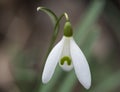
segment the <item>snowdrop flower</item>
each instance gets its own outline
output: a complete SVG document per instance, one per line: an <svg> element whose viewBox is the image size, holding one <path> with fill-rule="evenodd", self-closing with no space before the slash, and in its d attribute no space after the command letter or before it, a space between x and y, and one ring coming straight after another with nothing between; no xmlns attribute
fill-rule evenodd
<svg viewBox="0 0 120 92"><path fill-rule="evenodd" d="M89 66L85 57L83 53L76 43L73 38L72 28L70 23L68 20L65 24L64 29L64 35L59 43L53 48L48 56L43 72L42 77L42 82L46 84L47 83L48 83L51 78L52 77L54 72L57 65L58 64L59 64L61 68L65 71L69 71L73 69L74 67L75 73L80 83L87 89L89 89L91 85L91 75L90 71Z"/></svg>

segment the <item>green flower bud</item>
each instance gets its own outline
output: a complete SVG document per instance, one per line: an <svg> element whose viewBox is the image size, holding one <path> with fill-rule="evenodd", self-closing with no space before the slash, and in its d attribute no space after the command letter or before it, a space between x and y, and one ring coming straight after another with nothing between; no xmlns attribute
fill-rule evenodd
<svg viewBox="0 0 120 92"><path fill-rule="evenodd" d="M72 28L70 22L68 20L65 24L64 29L64 36L69 37L71 37L73 34Z"/></svg>

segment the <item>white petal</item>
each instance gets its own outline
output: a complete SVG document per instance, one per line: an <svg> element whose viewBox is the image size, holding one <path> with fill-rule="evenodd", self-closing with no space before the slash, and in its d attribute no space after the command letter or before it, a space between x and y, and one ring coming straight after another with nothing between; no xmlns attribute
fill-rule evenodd
<svg viewBox="0 0 120 92"><path fill-rule="evenodd" d="M66 60L62 66L59 62L59 66L65 71L68 72L73 69L73 64L71 62L71 65L68 65Z"/></svg>
<svg viewBox="0 0 120 92"><path fill-rule="evenodd" d="M63 57L67 57L66 56L70 58L71 62L72 60L71 61L70 50L70 39L72 38L63 36L64 40L65 38L64 43L63 50L61 56L61 60ZM70 65L67 64L67 62L66 60L62 66L59 61L59 64L60 66L63 70L68 72L69 71L73 69L73 66L72 61Z"/></svg>
<svg viewBox="0 0 120 92"><path fill-rule="evenodd" d="M78 46L75 42L73 38L71 40L70 47L71 55L73 62L73 64L75 71L76 74L78 79L81 83L86 89L89 89L91 85L91 75L90 71L89 66L86 59L84 55Z"/></svg>
<svg viewBox="0 0 120 92"><path fill-rule="evenodd" d="M63 46L64 40L63 38L52 50L49 55L46 61L46 62L43 72L42 77L42 81L43 83L47 83L51 78L53 74L57 64L60 58Z"/></svg>

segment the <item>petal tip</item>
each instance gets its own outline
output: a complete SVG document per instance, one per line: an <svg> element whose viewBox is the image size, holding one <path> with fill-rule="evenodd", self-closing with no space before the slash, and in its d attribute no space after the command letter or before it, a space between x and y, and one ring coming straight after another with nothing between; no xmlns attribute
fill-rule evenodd
<svg viewBox="0 0 120 92"><path fill-rule="evenodd" d="M88 90L89 88L90 90L91 84L91 79L87 81L85 82L84 80L84 83L81 84L85 87L83 88L86 88Z"/></svg>
<svg viewBox="0 0 120 92"><path fill-rule="evenodd" d="M87 84L84 86L88 91L90 89L91 85L91 83Z"/></svg>
<svg viewBox="0 0 120 92"><path fill-rule="evenodd" d="M46 78L42 78L42 83L44 84L46 84L50 81Z"/></svg>

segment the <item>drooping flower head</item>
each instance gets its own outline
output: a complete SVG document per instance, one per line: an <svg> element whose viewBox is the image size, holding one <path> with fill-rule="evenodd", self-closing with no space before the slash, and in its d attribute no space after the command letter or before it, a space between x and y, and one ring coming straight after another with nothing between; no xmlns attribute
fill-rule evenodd
<svg viewBox="0 0 120 92"><path fill-rule="evenodd" d="M48 83L49 81L52 77L54 72L57 65L59 64L60 67L65 71L69 71L73 69L75 70L75 73L80 83L87 89L89 89L91 85L91 75L90 71L89 66L85 57L83 53L74 40L73 35L73 33L70 21L66 21L65 25L64 26L64 34L62 38L58 44L54 46L50 53L49 54L47 58L45 66L43 71L42 78L42 82L44 83Z"/></svg>

